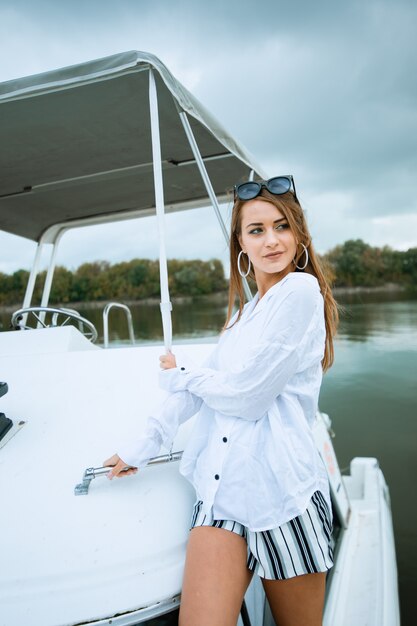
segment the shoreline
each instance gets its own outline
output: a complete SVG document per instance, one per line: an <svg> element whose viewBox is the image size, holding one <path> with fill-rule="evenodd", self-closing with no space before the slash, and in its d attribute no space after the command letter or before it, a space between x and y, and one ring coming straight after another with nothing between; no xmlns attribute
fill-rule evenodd
<svg viewBox="0 0 417 626"><path fill-rule="evenodd" d="M228 291L223 291L210 294L173 296L170 299L173 304L185 304L190 303L196 299L223 302L227 297ZM114 299L105 299L107 300L89 301L84 301L49 304L53 308L84 308L103 308L107 303L115 301ZM136 300L122 299L118 301L129 306L138 304L153 305L159 305L160 301L160 298L154 297L145 298ZM0 312L12 313L22 307L21 303L11 304L0 305ZM36 303L32 306L38 306Z"/></svg>
<svg viewBox="0 0 417 626"><path fill-rule="evenodd" d="M366 293L371 293L386 292L390 293L406 291L411 288L409 286L393 283L388 283L384 285L369 287L365 286L345 287L334 287L331 292L335 295L355 294Z"/></svg>
<svg viewBox="0 0 417 626"><path fill-rule="evenodd" d="M391 283L385 285L370 287L365 286L345 287L333 287L332 292L336 297L340 295L348 295L366 293L386 293L405 292L412 287L399 284ZM223 291L210 294L175 296L170 297L173 304L189 304L196 300L223 303L227 303L228 295L228 291ZM50 306L60 308L91 308L96 309L104 307L110 300L102 300L98 301L87 301L51 304ZM140 304L151 305L159 305L161 298L149 297L138 300L122 300L120 301L129 306ZM0 312L5 313L12 313L22 307L20 302L15 304L0 305Z"/></svg>

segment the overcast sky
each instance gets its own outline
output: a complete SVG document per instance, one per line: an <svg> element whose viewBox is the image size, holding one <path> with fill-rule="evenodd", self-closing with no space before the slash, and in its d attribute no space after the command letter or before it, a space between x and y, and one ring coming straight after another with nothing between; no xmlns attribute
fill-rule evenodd
<svg viewBox="0 0 417 626"><path fill-rule="evenodd" d="M417 246L417 47L416 43L417 3L413 0L256 0L148 0L35 0L0 1L0 82L129 50L143 50L157 55L179 79L251 153L270 175L293 173L318 251L323 252L351 238L361 238L375 246L389 245L399 250ZM153 218L135 224L74 233L63 240L58 262L73 268L87 260L107 259L112 262L136 257L157 255L156 228ZM227 257L227 250L210 210L168 216L169 256L181 258ZM29 268L34 254L34 243L0 232L0 271L9 272L21 267ZM229 207L223 207L226 219Z"/></svg>

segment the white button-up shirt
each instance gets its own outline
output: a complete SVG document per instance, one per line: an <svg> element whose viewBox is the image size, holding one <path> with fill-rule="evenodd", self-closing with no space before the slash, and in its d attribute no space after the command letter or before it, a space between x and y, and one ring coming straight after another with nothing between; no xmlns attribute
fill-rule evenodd
<svg viewBox="0 0 417 626"><path fill-rule="evenodd" d="M312 495L317 489L321 490L331 510L328 479L325 467L314 442L312 428L315 419L321 382L325 340L324 306L317 279L311 275L293 271L268 290L260 300L258 292L245 306L240 320L230 329L224 331L204 367L189 367L184 363L160 373L160 386L170 392L165 403L149 418L146 434L143 438L118 449L119 456L127 463L140 467L157 454L161 445L169 446L180 424L198 412L194 428L183 454L180 471L193 485L205 512L212 514L214 519L227 519L239 522L255 531L275 528L305 511Z"/></svg>

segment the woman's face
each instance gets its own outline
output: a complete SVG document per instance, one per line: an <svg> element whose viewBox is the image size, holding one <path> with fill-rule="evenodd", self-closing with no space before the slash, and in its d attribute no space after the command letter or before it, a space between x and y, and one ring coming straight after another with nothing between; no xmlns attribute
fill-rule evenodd
<svg viewBox="0 0 417 626"><path fill-rule="evenodd" d="M256 281L264 281L269 282L273 274L287 270L287 273L293 269L292 262L295 256L297 247L295 238L286 219L276 206L267 201L256 198L244 203L241 212L241 233L238 237L241 248L249 257L254 268Z"/></svg>

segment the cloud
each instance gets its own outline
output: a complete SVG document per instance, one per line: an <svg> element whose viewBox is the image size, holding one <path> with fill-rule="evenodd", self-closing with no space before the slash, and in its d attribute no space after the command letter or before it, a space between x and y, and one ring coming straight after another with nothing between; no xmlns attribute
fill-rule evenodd
<svg viewBox="0 0 417 626"><path fill-rule="evenodd" d="M417 5L409 0L339 1L333 0L284 2L276 0L212 0L208 3L187 0L51 1L16 0L12 3L0 1L0 53L7 62L0 67L0 81L139 48L155 53L243 145L247 147L270 174L291 173L296 177L297 189L307 211L318 249L323 251L349 238L361 237L374 245L388 244L398 248L417 245L417 230L414 226L417 213L417 114L415 104L417 97L417 59L414 26L417 20ZM180 248L207 258L219 234L213 229L198 246L195 241L200 226L190 214L185 228L179 216L168 216L173 231L183 244ZM34 246L0 234L0 269L11 266L10 257L20 249L25 262L32 257ZM103 231L89 251L102 259L102 250L119 261L123 254L137 256L134 242L110 244ZM65 257L74 265L82 251L75 242L73 252ZM107 245L98 244L101 236Z"/></svg>
<svg viewBox="0 0 417 626"><path fill-rule="evenodd" d="M56 264L75 269L83 262L93 262L99 260L106 260L112 263L134 258L144 258L159 259L159 251L158 226L156 216L74 229L67 232L63 237L59 245ZM168 258L185 259L203 259L220 258L227 268L228 262L228 247L220 228L212 207L204 207L179 213L172 213L165 215L166 251ZM23 238L5 234L0 232L0 272L11 273L19 268L31 268L37 244ZM47 266L52 250L52 246L45 245L40 266L43 270ZM227 204L220 207L224 223L229 227L231 211Z"/></svg>
<svg viewBox="0 0 417 626"><path fill-rule="evenodd" d="M317 192L323 188L355 195L355 204L361 217L390 214L393 210L404 214L416 212L416 183L414 174L417 164L417 115L416 111L417 83L409 78L417 74L416 47L411 17L417 17L415 8L387 3L363 4L364 8L355 16L361 26L352 30L353 15L347 23L342 16L334 31L327 24L318 31L308 32L305 28L302 37L293 32L281 37L272 35L246 42L244 48L228 49L222 66L226 70L217 78L218 88L225 96L222 100L210 89L219 66L219 59L210 61L208 79L196 91L214 112L222 115L226 126L236 133L260 161L270 163L269 172L293 172L301 182L300 186Z"/></svg>
<svg viewBox="0 0 417 626"><path fill-rule="evenodd" d="M16 236L4 233L0 231L0 272L10 274L19 269L27 269L31 267L34 258L36 247L35 242Z"/></svg>

